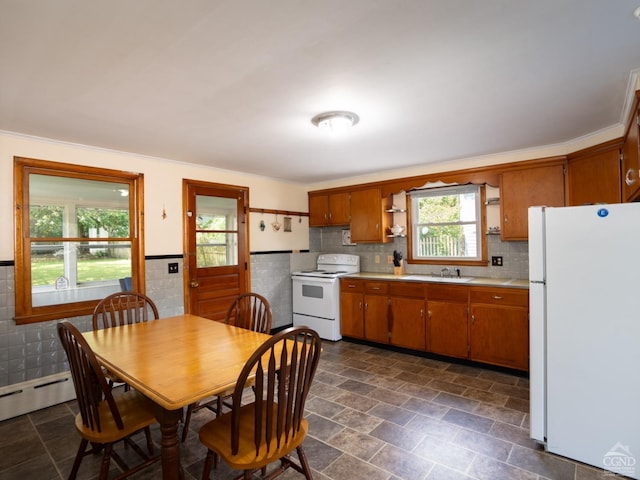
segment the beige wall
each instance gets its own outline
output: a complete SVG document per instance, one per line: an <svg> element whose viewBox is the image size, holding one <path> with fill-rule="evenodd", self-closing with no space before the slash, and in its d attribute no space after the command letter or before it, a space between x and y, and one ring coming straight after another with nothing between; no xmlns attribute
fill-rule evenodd
<svg viewBox="0 0 640 480"><path fill-rule="evenodd" d="M307 212L307 190L304 186L272 179L174 161L165 160L77 145L0 132L0 225L10 227L0 229L0 260L14 260L13 239L13 157L17 156L144 173L145 179L145 255L166 255L182 253L182 178L250 187L250 208ZM301 224L295 216L292 222L292 232L273 232L269 224L274 220L273 215L263 215L268 228L262 233L258 227L262 214L256 213L251 215L250 246L251 251L308 250L308 219L304 216ZM167 214L166 219L162 219L163 206ZM282 215L277 219L282 223Z"/></svg>
<svg viewBox="0 0 640 480"><path fill-rule="evenodd" d="M139 172L145 174L145 221L146 255L162 255L182 253L182 223L180 218L182 209L182 179L187 178L250 187L250 208L308 212L307 191L439 172L567 154L622 136L624 132L623 124L619 125L561 144L531 149L423 165L418 167L393 170L309 185L301 185L253 175L190 164L185 161L166 160L25 136L0 132L0 225L13 225L13 157L18 156ZM252 213L250 217L250 251L272 251L305 250L309 248L308 217L292 217L292 232L272 231L271 224L275 219L273 214ZM13 260L13 228L0 229L0 260ZM260 232L259 224L263 218L267 228ZM166 209L167 219L162 219L162 207ZM279 214L278 220L283 223L283 216Z"/></svg>

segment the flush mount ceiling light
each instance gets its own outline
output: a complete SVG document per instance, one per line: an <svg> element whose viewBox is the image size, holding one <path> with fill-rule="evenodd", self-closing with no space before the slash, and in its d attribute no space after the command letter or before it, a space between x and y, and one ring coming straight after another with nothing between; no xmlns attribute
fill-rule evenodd
<svg viewBox="0 0 640 480"><path fill-rule="evenodd" d="M311 119L311 122L320 129L334 131L342 131L347 130L359 122L359 116L353 112L345 111L330 111L318 114Z"/></svg>

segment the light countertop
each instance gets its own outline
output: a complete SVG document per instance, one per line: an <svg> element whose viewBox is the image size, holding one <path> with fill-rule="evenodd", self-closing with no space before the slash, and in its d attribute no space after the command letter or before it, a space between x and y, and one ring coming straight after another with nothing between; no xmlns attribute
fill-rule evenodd
<svg viewBox="0 0 640 480"><path fill-rule="evenodd" d="M462 277L470 279L466 281L459 281L454 278L450 279L430 275L408 274L397 275L390 273L364 272L357 273L346 275L340 278L352 278L377 280L398 281L441 283L472 286L493 286L525 289L529 287L529 281L525 279L494 278L484 277Z"/></svg>

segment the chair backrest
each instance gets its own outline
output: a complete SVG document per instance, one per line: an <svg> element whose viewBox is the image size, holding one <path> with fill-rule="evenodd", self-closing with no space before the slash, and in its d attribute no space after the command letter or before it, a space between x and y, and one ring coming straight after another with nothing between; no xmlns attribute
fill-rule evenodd
<svg viewBox="0 0 640 480"><path fill-rule="evenodd" d="M101 422L99 410L100 403L104 401L108 404L111 413L118 428L123 429L122 419L108 383L104 375L103 371L92 350L78 329L69 322L62 322L57 325L58 334L67 356L75 390L80 413L84 426L95 431L101 432Z"/></svg>
<svg viewBox="0 0 640 480"><path fill-rule="evenodd" d="M305 403L317 368L321 349L321 341L318 333L307 327L300 326L289 328L276 334L256 349L241 371L233 395L233 406L231 414L231 448L234 455L238 453L240 433L240 417L248 412L241 410L243 392L249 385L254 387L247 392L253 392L254 406L254 443L257 456L262 448L268 448L274 439L278 447L299 432L304 414ZM255 379L251 380L254 372Z"/></svg>
<svg viewBox="0 0 640 480"><path fill-rule="evenodd" d="M107 328L142 322L152 319L159 319L158 309L152 300L144 294L133 292L117 292L102 299L96 306L93 313L93 329Z"/></svg>
<svg viewBox="0 0 640 480"><path fill-rule="evenodd" d="M232 303L229 308L226 315L225 323L261 333L269 333L271 329L272 315L270 304L266 298L256 293L245 293L239 295Z"/></svg>

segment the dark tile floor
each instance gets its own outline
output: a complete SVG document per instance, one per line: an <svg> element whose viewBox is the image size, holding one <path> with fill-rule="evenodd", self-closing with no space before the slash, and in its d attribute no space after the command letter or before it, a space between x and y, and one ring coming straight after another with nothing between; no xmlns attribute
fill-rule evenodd
<svg viewBox="0 0 640 480"><path fill-rule="evenodd" d="M599 470L545 452L528 437L528 380L519 377L484 369L454 364L347 342L325 342L320 364L307 405L310 432L304 444L316 480L403 480L503 479L604 480L611 477ZM74 429L75 402L69 402L0 423L0 479L66 479L80 439ZM180 451L186 480L200 478L205 454L197 439L197 429L214 414L202 409L193 416L190 435ZM89 456L84 459L78 479L97 479L100 458ZM158 464L130 478L141 479L161 478ZM236 474L222 465L210 478L225 480ZM297 472L290 470L280 477L284 480L302 478ZM111 474L117 475L119 467L112 462ZM159 442L159 430L154 428L154 439Z"/></svg>

